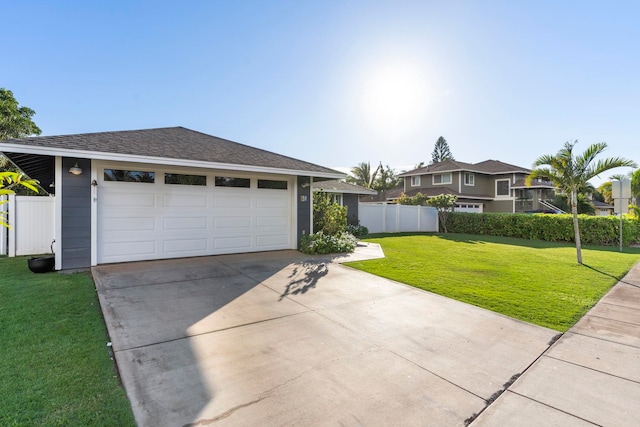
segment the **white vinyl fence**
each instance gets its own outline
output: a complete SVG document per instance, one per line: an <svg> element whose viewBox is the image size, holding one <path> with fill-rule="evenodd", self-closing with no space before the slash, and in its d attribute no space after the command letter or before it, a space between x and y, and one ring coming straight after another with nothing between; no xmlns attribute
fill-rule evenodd
<svg viewBox="0 0 640 427"><path fill-rule="evenodd" d="M414 206L395 204L381 204L359 203L358 208L358 215L360 224L367 227L370 233L393 232L438 232L439 228L437 211L435 208L426 206Z"/></svg>
<svg viewBox="0 0 640 427"><path fill-rule="evenodd" d="M8 217L11 228L0 227L0 254L12 256L31 255L50 253L52 242L55 238L55 198L43 196L21 196L9 195L7 203L0 205L0 209L8 211Z"/></svg>

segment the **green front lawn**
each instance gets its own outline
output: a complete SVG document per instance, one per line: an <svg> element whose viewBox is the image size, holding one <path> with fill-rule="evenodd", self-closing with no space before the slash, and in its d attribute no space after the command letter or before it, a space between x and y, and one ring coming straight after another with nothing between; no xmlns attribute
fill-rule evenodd
<svg viewBox="0 0 640 427"><path fill-rule="evenodd" d="M0 426L36 425L41 426L131 426L135 425L129 402L123 389L119 384L115 368L106 345L107 335L93 283L88 273L70 274L47 273L34 275L27 269L27 258L12 258L0 257L0 397Z"/></svg>
<svg viewBox="0 0 640 427"><path fill-rule="evenodd" d="M389 234L371 236L364 240L381 244L387 258L345 264L352 267L461 301L485 308L514 318L560 331L566 331L573 325L620 279L640 260L640 249L624 248L623 254L617 248L589 247L583 248L583 266L577 264L575 247L571 245L508 238L454 234Z"/></svg>

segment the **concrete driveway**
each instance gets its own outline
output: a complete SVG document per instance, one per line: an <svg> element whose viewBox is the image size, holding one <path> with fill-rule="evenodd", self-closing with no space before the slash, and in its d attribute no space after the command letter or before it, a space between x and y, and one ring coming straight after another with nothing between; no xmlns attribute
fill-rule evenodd
<svg viewBox="0 0 640 427"><path fill-rule="evenodd" d="M139 426L282 425L410 425L461 426L477 414L547 349L558 332L517 321L494 313L342 266L329 258L309 257L295 251L272 252L98 266L92 270L122 379ZM380 256L376 245L358 249L355 257Z"/></svg>

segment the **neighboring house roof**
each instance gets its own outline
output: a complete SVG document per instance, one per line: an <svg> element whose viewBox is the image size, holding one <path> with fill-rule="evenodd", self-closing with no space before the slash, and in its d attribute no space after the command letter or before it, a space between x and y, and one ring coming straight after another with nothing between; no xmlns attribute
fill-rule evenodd
<svg viewBox="0 0 640 427"><path fill-rule="evenodd" d="M522 188L543 188L554 189L556 188L554 184L548 181L534 180L528 186L524 180L519 180L512 184L511 188L517 189Z"/></svg>
<svg viewBox="0 0 640 427"><path fill-rule="evenodd" d="M181 127L170 127L151 129L92 133L56 136L33 137L0 141L0 150L12 158L11 153L19 153L49 156L60 156L134 162L168 164L179 166L187 166L278 173L297 175L308 175L327 178L343 178L345 174L325 167L202 133Z"/></svg>
<svg viewBox="0 0 640 427"><path fill-rule="evenodd" d="M394 201L400 197L404 193L407 197L412 197L420 193L428 197L433 197L442 194L449 194L458 196L458 198L467 200L492 200L495 198L490 195L476 195L462 194L456 191L446 187L438 188L422 188L412 189L405 192L402 187L397 187L399 188L392 189L385 192L381 192L376 196L368 196L359 198L361 202L381 202Z"/></svg>
<svg viewBox="0 0 640 427"><path fill-rule="evenodd" d="M378 195L373 195L361 196L359 199L360 202L366 202L375 203L392 201L400 197L404 190L402 186L395 188L381 191L376 194Z"/></svg>
<svg viewBox="0 0 640 427"><path fill-rule="evenodd" d="M493 175L494 174L517 173L530 173L529 169L495 160L487 160L476 164L468 163L452 160L447 160L430 165L399 174L398 176L402 177L438 173L462 171L474 172Z"/></svg>
<svg viewBox="0 0 640 427"><path fill-rule="evenodd" d="M379 193L377 191L366 188L362 186L357 185L338 180L328 180L326 181L313 182L312 187L314 191L320 191L330 193L356 194L367 195L376 195Z"/></svg>
<svg viewBox="0 0 640 427"><path fill-rule="evenodd" d="M596 200L592 200L591 202L595 208L602 209L612 209L610 210L616 209L612 205L602 202Z"/></svg>

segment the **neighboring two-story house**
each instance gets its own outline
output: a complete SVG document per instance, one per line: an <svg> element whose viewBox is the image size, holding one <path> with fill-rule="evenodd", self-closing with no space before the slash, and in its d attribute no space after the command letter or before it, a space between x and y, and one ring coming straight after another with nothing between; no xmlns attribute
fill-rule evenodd
<svg viewBox="0 0 640 427"><path fill-rule="evenodd" d="M536 181L527 186L524 181L531 170L495 160L488 160L474 164L451 160L441 162L402 173L397 176L404 178L404 193L408 196L413 196L419 193L431 197L441 194L452 194L457 196L456 211L477 212L501 212L505 213L548 212L553 211L552 203L555 197L555 188L550 182Z"/></svg>

